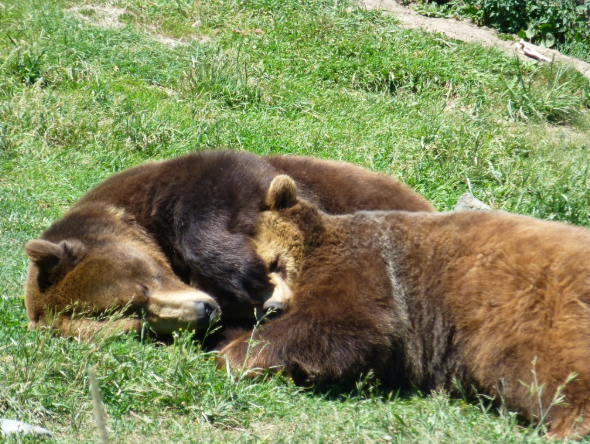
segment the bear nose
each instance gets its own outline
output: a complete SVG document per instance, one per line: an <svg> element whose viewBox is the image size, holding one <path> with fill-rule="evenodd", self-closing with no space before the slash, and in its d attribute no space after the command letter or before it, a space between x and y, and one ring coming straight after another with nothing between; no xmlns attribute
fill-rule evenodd
<svg viewBox="0 0 590 444"><path fill-rule="evenodd" d="M269 321L278 317L283 313L283 304L278 301L272 301L270 300L263 304L263 313L264 311L263 317L257 320Z"/></svg>
<svg viewBox="0 0 590 444"><path fill-rule="evenodd" d="M218 311L216 307L207 302L202 301L198 301L194 303L195 305L195 310L197 314L198 323L208 323L212 320L216 318Z"/></svg>

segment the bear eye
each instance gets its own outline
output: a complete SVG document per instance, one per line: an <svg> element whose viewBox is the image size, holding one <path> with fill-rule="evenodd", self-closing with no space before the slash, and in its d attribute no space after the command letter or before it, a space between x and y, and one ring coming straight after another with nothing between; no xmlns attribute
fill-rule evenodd
<svg viewBox="0 0 590 444"><path fill-rule="evenodd" d="M145 297L149 298L150 294L149 289L147 286L142 284L141 286L140 284L140 289L141 289Z"/></svg>
<svg viewBox="0 0 590 444"><path fill-rule="evenodd" d="M274 260L270 262L269 266L268 264L268 269L270 273L273 273L277 271L279 267L279 256L276 256Z"/></svg>

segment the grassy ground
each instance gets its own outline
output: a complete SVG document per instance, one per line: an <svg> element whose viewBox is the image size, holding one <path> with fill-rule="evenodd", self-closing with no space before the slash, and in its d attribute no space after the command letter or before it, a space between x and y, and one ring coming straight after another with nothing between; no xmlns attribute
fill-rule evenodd
<svg viewBox="0 0 590 444"><path fill-rule="evenodd" d="M190 0L116 0L92 5L108 7L109 16L99 9L71 9L92 4L81 0L0 0L0 244L0 416L28 421L52 429L59 443L97 442L87 378L87 366L96 366L112 442L362 443L367 442L542 442L542 431L520 427L512 416L470 401L449 399L445 394L387 393L369 379L352 387L313 392L302 391L280 378L253 383L236 380L217 370L188 335L178 336L172 346L161 346L148 338L117 337L86 344L54 338L46 331L27 332L22 296L26 265L22 244L35 237L93 185L116 172L146 160L165 158L195 150L227 147L261 153L294 153L349 161L396 176L421 192L441 210L451 209L458 196L467 190L495 208L589 226L590 84L579 75L556 66L523 65L495 51L448 40L443 36L400 30L393 19L334 0L235 0L198 2Z"/></svg>

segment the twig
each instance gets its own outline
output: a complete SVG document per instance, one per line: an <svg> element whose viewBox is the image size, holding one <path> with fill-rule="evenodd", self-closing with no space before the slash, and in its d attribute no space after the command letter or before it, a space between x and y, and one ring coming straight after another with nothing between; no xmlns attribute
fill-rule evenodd
<svg viewBox="0 0 590 444"><path fill-rule="evenodd" d="M519 40L521 41L517 44L517 48L519 49L527 56L540 61L549 62L550 60L549 58L534 49L523 40Z"/></svg>
<svg viewBox="0 0 590 444"><path fill-rule="evenodd" d="M90 390L93 403L93 410L96 424L98 431L99 442L102 444L108 444L109 442L107 430L106 426L105 411L102 403L100 391L97 381L95 372L93 367L88 367L88 374L90 386Z"/></svg>

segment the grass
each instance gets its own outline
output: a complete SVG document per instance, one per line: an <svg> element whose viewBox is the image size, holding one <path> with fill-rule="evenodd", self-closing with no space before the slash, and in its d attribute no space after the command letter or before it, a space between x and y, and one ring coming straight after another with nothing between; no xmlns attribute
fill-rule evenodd
<svg viewBox="0 0 590 444"><path fill-rule="evenodd" d="M0 253L2 257L0 292L0 416L42 425L54 431L58 443L97 442L86 370L95 365L112 442L366 443L371 442L543 442L542 431L521 427L511 414L502 414L488 404L450 398L444 394L389 393L369 378L352 387L303 392L281 377L253 382L237 380L218 370L188 334L180 334L166 347L145 336L106 338L87 344L55 338L47 331L27 332L22 296L27 260L21 248L27 240L36 237L92 186L116 172L146 160L166 158L195 150L225 147L260 153L290 153L344 160L396 176L425 195L441 210L451 209L459 196L466 190L496 208L590 227L589 167L590 163L590 84L581 75L558 66L521 63L493 50L449 40L444 36L400 29L391 17L350 7L349 3L336 0L264 0L195 2L186 0L120 0L92 4L124 10L117 20L126 26L107 28L104 9L70 9L91 4L82 0L3 0L0 6Z"/></svg>

